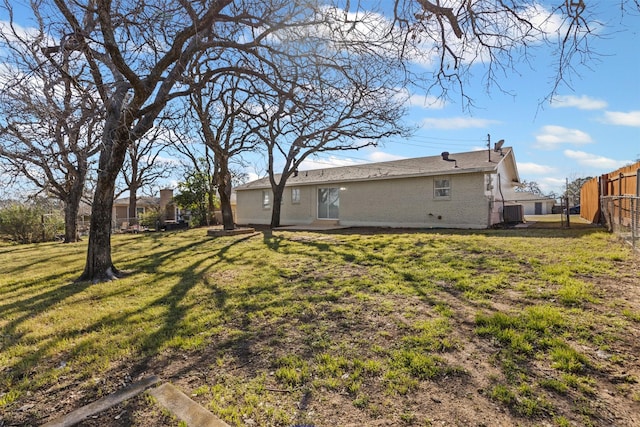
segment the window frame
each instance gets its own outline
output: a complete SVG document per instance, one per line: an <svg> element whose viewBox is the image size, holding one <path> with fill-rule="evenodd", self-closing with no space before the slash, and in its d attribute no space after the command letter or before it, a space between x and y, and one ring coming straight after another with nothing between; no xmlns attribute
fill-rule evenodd
<svg viewBox="0 0 640 427"><path fill-rule="evenodd" d="M291 204L300 204L301 202L301 192L299 187L292 187L291 190Z"/></svg>
<svg viewBox="0 0 640 427"><path fill-rule="evenodd" d="M339 220L340 198L340 191L339 187L317 187L317 219L326 220ZM321 215L324 211L321 212L321 191L326 191L327 200L324 202L329 202L332 195L335 197L329 204L323 203L322 206L326 208L326 216ZM330 215L332 209L331 208L332 204L334 207L337 215L335 216Z"/></svg>
<svg viewBox="0 0 640 427"><path fill-rule="evenodd" d="M269 190L262 190L262 208L265 209L270 209L271 207L271 195Z"/></svg>
<svg viewBox="0 0 640 427"><path fill-rule="evenodd" d="M433 182L433 198L436 200L451 200L451 177L434 177Z"/></svg>

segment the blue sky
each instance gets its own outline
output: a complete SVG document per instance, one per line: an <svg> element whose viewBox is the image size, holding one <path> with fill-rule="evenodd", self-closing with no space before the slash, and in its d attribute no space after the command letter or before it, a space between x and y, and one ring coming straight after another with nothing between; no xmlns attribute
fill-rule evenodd
<svg viewBox="0 0 640 427"><path fill-rule="evenodd" d="M407 122L421 127L410 139L394 138L384 141L380 147L361 150L351 156L347 153L320 157L305 165L310 168L410 157L438 155L443 151L458 152L485 148L489 134L492 143L504 138L505 145L513 147L521 180L536 181L545 193L563 191L565 180L607 173L640 158L640 17L628 10L623 16L619 7L605 7L601 4L597 11L603 27L599 29L600 36L591 40L590 47L595 54L593 61L576 67L576 72L567 76L568 84L561 85L553 102L544 101L553 88L554 72L551 67L551 50L539 49L532 64L520 63L499 82L506 93L495 87L488 94L481 81L484 70L478 65L473 70L472 86L466 89L474 100L475 107L468 111L454 98L452 102L430 104L419 90L413 94ZM604 3L611 6L618 3L611 0Z"/></svg>
<svg viewBox="0 0 640 427"><path fill-rule="evenodd" d="M566 76L569 83L559 88L554 103L544 102L552 89L554 73L551 67L551 51L538 49L532 62L515 64L515 70L507 73L498 81L507 94L494 86L488 94L482 82L484 71L480 66L474 67L470 85L465 89L476 105L468 111L454 95L451 101L433 103L426 99L424 92L417 90L411 94L411 103L405 123L419 128L411 138L392 138L384 141L376 148L313 157L300 168L305 169L435 155L447 150L452 153L486 148L488 134L492 143L502 139L514 149L521 179L538 183L544 192L562 192L565 181L609 172L640 158L640 16L631 9L622 14L617 0L607 0L596 12L602 26L590 43L590 49L596 54L594 60L576 67L576 72ZM247 171L250 176L264 175L265 170L257 159ZM16 19L28 25L28 16L23 9ZM25 6L26 1L15 1L15 7Z"/></svg>

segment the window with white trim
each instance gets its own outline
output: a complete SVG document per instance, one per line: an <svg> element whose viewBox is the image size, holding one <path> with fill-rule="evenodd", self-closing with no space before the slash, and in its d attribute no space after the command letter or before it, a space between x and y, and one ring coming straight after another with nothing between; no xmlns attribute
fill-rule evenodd
<svg viewBox="0 0 640 427"><path fill-rule="evenodd" d="M301 195L300 192L300 188L292 188L291 191L291 203L294 204L299 204Z"/></svg>
<svg viewBox="0 0 640 427"><path fill-rule="evenodd" d="M442 178L438 179L434 179L434 199L449 199L451 195L450 179L446 178Z"/></svg>
<svg viewBox="0 0 640 427"><path fill-rule="evenodd" d="M262 203L263 209L267 209L270 208L270 191L266 190L263 190L262 193Z"/></svg>

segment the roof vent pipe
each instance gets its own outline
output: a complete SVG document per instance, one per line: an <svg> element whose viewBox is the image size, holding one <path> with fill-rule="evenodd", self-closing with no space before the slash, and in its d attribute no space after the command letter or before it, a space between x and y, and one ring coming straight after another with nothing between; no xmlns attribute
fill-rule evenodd
<svg viewBox="0 0 640 427"><path fill-rule="evenodd" d="M457 163L458 162L454 159L450 159L449 156L449 152L442 152L441 155L443 159L444 160L450 162L454 162L454 168L458 168Z"/></svg>

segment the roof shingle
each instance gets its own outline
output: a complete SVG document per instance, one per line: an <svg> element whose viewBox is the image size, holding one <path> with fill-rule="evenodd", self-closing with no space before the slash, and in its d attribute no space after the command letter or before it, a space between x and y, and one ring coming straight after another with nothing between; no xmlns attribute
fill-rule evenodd
<svg viewBox="0 0 640 427"><path fill-rule="evenodd" d="M497 170L498 165L511 151L511 147L504 147L501 154L492 150L490 154L491 162L487 150L458 153L449 153L449 161L443 160L442 155L373 163L359 164L347 166L301 171L296 176L292 175L287 182L287 186L297 185L297 186L339 182L358 181L427 176L481 172L491 172ZM237 187L236 190L244 190L264 188L270 188L269 178L265 177L242 185ZM280 180L280 174L277 174L276 180Z"/></svg>

